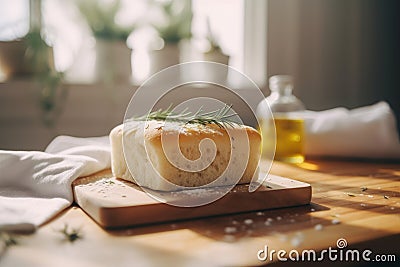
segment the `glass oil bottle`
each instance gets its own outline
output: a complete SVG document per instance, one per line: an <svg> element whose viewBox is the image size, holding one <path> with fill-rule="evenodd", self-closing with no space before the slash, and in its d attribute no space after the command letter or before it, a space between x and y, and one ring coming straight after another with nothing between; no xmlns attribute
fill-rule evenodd
<svg viewBox="0 0 400 267"><path fill-rule="evenodd" d="M263 152L272 150L275 143L271 140L276 136L276 147L274 160L292 163L300 163L304 161L304 120L302 117L302 111L304 111L304 105L297 97L292 94L293 86L293 80L291 76L285 75L276 75L269 78L269 86L272 93L258 105L257 114L260 123L259 127L263 138ZM263 116L267 102L272 112L273 118Z"/></svg>

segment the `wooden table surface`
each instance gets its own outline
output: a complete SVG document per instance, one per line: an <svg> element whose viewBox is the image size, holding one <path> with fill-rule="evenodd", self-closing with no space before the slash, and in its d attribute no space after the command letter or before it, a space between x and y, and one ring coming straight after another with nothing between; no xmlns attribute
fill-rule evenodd
<svg viewBox="0 0 400 267"><path fill-rule="evenodd" d="M270 173L281 175L310 183L313 188L312 205L223 216L109 231L105 231L90 219L79 207L73 206L42 227L34 235L18 237L18 245L10 247L1 255L0 266L176 266L236 266L261 265L271 263L269 259L261 262L257 257L258 251L268 246L268 250L285 250L288 254L292 250L297 250L301 254L304 249L313 249L318 253L330 247L337 249L337 240L341 238L346 239L348 246L342 250L357 249L361 252L367 248L373 252L368 256L372 259L378 254L394 254L399 264L400 260L399 242L400 235L400 164L345 161L310 160L297 166L275 162ZM58 231L63 228L64 224L81 229L83 238L72 243L65 241ZM324 255L325 263L352 265L358 263L340 261L332 262ZM282 264L274 253L273 264Z"/></svg>

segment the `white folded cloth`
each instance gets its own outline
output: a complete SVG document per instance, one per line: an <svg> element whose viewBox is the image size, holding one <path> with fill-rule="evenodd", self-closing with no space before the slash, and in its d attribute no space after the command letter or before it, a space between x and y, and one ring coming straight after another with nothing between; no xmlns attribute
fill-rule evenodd
<svg viewBox="0 0 400 267"><path fill-rule="evenodd" d="M380 102L376 104L350 110L343 108L337 108L329 110L317 112L309 111L305 111L305 151L306 155L319 156L329 156L388 159L400 159L400 144L397 130L395 117L389 105L385 102Z"/></svg>
<svg viewBox="0 0 400 267"><path fill-rule="evenodd" d="M66 136L59 136L52 141L44 152L34 151L0 151L0 227L9 227L9 225L30 225L38 226L46 222L72 203L73 197L71 182L79 177L89 175L110 167L110 146L108 137L79 138Z"/></svg>

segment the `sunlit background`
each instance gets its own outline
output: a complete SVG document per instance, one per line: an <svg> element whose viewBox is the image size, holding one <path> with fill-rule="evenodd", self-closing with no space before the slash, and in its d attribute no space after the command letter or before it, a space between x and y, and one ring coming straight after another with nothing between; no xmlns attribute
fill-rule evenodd
<svg viewBox="0 0 400 267"><path fill-rule="evenodd" d="M255 81L265 93L269 94L268 77L277 74L288 74L293 76L295 81L294 93L304 102L307 109L320 110L341 106L352 108L374 103L380 100L388 101L397 116L400 112L400 99L398 85L400 35L399 28L399 1L385 0L351 0L347 1L325 0L256 0L252 1L236 0L120 0L76 0L72 1L54 0L0 0L0 149L43 149L54 136L61 134L82 136L107 135L111 128L121 122L127 104L135 89L151 75L165 67L194 60L205 60L227 64L243 72ZM233 88L246 89L233 82Z"/></svg>
<svg viewBox="0 0 400 267"><path fill-rule="evenodd" d="M42 37L54 50L55 70L68 72L69 79L81 82L93 82L96 54L96 39L88 24L90 21L84 16L94 16L99 15L93 9L89 15L80 9L80 4L84 1L41 0L41 14L31 12L32 15L42 15ZM193 13L193 18L191 22L191 31L192 35L190 47L183 50L182 61L197 60L202 60L201 52L208 49L207 38L208 30L212 28L212 34L217 36L219 44L225 53L231 56L230 65L239 69L243 69L243 24L244 4L242 0L222 0L216 1L207 0L203 1L175 1L179 2L187 2ZM159 43L157 33L153 26L156 22L167 23L162 20L163 15L157 1L139 0L122 0L114 18L116 25L130 29L129 36L125 41L128 48L133 49L132 62L134 71L133 76L136 82L141 82L149 76L149 59L147 52L152 49L158 49L162 47ZM1 0L0 5L2 10L0 20L0 40L13 40L24 37L29 31L30 16L29 7L40 1L19 0L11 1ZM101 0L85 1L95 6L106 9L117 1Z"/></svg>

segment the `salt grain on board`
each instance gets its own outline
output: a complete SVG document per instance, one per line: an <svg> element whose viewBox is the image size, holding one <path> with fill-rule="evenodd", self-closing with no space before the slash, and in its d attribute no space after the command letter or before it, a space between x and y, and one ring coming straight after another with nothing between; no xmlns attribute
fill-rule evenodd
<svg viewBox="0 0 400 267"><path fill-rule="evenodd" d="M237 232L237 228L235 227L231 227L227 226L229 227L225 227L224 232L227 234L232 234Z"/></svg>
<svg viewBox="0 0 400 267"><path fill-rule="evenodd" d="M318 231L321 231L323 228L324 227L320 224L316 224L318 225L315 225L314 229Z"/></svg>
<svg viewBox="0 0 400 267"><path fill-rule="evenodd" d="M245 219L244 222L244 224L249 225L253 224L253 220L251 219Z"/></svg>

